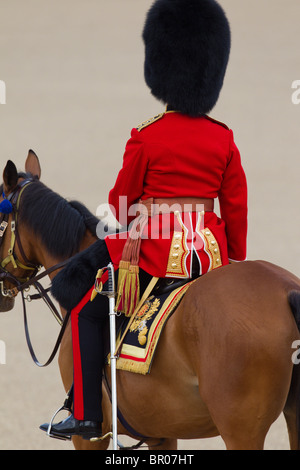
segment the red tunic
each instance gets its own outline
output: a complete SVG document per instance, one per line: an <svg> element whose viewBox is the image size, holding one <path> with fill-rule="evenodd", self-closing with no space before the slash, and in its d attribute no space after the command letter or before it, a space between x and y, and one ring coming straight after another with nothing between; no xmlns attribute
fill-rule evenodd
<svg viewBox="0 0 300 470"><path fill-rule="evenodd" d="M130 212L130 207L140 199L157 198L174 198L183 197L219 199L220 211L220 218L213 212L200 213L190 212L174 215L157 215L149 219L142 238L139 267L157 277L191 277L191 268L194 255L198 259L200 266L199 275L227 263L230 260L241 261L246 259L247 218L247 185L238 150L234 142L232 131L225 125L206 116L195 118L175 112L166 112L137 129L132 130L131 137L127 143L123 160L123 166L119 173L114 187L109 194L109 203L117 219L122 225L126 225L134 219L135 212ZM118 265L127 236L128 232L120 237L111 234L105 239L113 262ZM169 229L169 235L165 234L167 225Z"/></svg>

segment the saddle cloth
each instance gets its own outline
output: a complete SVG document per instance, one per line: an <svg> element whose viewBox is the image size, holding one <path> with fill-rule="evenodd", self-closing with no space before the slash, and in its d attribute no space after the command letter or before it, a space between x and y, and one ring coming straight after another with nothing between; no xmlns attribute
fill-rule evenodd
<svg viewBox="0 0 300 470"><path fill-rule="evenodd" d="M123 341L119 356L116 362L117 369L145 375L150 373L155 351L162 331L167 321L170 317L193 281L190 281L170 292L158 295L151 295L145 302L135 316L133 321L129 317L124 317L124 320L118 332L116 342L117 348L130 319L132 322ZM108 355L108 363L110 363Z"/></svg>

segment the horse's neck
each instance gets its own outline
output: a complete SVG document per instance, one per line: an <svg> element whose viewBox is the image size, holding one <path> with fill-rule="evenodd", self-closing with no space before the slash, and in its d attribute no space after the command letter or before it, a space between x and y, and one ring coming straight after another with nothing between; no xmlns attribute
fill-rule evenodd
<svg viewBox="0 0 300 470"><path fill-rule="evenodd" d="M42 266L46 269L48 269L54 266L62 261L67 258L60 258L52 255L47 248L41 243L36 243L29 248L30 252L30 260L34 259L36 263ZM95 236L87 229L83 238L80 244L79 252L85 249L89 246L93 244L98 238ZM51 280L57 273L57 271L53 271L55 272L48 274Z"/></svg>
<svg viewBox="0 0 300 470"><path fill-rule="evenodd" d="M80 244L79 252L80 251L82 251L93 244L97 240L97 236L92 234L89 229L87 229L83 238Z"/></svg>

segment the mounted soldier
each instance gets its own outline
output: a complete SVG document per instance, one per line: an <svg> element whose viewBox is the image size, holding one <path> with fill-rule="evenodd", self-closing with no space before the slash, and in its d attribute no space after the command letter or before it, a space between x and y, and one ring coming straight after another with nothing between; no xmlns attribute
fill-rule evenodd
<svg viewBox="0 0 300 470"><path fill-rule="evenodd" d="M102 413L101 408L101 372L104 362L103 337L103 322L107 320L108 299L98 295L91 303L91 287L98 269L112 261L118 272L117 309L129 317L133 313L144 289L151 277L189 280L234 261L246 260L247 214L247 185L238 149L235 144L232 131L225 125L208 116L217 101L222 87L230 51L230 28L223 10L215 0L157 0L149 10L143 32L145 47L145 80L153 95L165 105L165 111L133 129L125 150L122 166L113 189L109 192L109 202L119 223L128 225L128 231L107 236L76 256L53 280L52 293L62 307L71 310L74 372L74 404L72 414L65 420L52 426L52 433L57 436L79 435L86 439L101 436ZM220 206L220 218L214 211L214 201L218 197ZM40 427L47 431L48 423Z"/></svg>

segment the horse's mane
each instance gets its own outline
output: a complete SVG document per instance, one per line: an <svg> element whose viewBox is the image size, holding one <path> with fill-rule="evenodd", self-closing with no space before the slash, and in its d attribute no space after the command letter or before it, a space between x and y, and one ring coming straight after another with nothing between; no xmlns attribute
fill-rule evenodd
<svg viewBox="0 0 300 470"><path fill-rule="evenodd" d="M36 179L31 184L25 188L21 199L19 215L20 222L24 223L29 228L38 236L53 256L64 257L69 257L79 251L79 246L87 228L96 236L96 227L99 221L83 204L77 201L68 201ZM19 174L20 177L28 177L29 175Z"/></svg>

